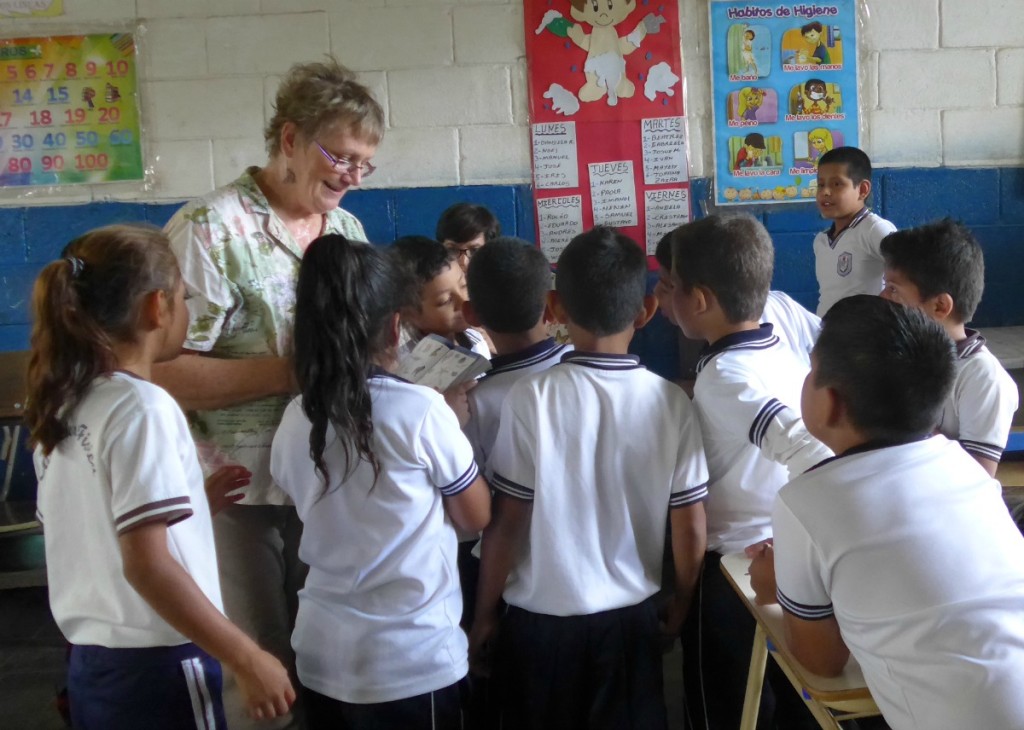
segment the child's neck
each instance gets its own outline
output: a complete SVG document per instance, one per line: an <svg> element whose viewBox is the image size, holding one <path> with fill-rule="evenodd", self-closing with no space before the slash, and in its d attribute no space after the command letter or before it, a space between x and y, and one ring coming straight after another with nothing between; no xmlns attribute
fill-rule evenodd
<svg viewBox="0 0 1024 730"><path fill-rule="evenodd" d="M129 343L115 342L111 347L117 363L117 369L130 373L144 380L151 381L152 367L155 357L148 343L148 338L144 338L141 342Z"/></svg>
<svg viewBox="0 0 1024 730"><path fill-rule="evenodd" d="M628 347L633 337L635 331L632 326L618 333L605 336L598 336L570 322L567 326L569 337L573 344L575 349L579 351L603 354L628 355Z"/></svg>
<svg viewBox="0 0 1024 730"><path fill-rule="evenodd" d="M755 330L760 327L760 323L755 321L745 321L737 323L733 323L723 320L710 326L704 334L706 339L709 344L713 344L724 337L741 332Z"/></svg>
<svg viewBox="0 0 1024 730"><path fill-rule="evenodd" d="M958 343L966 339L967 339L966 327L964 323L955 323L947 321L943 321L943 326L948 336L952 339L954 343Z"/></svg>
<svg viewBox="0 0 1024 730"><path fill-rule="evenodd" d="M866 206L862 205L855 213L839 218L833 219L833 237L848 228L853 221L865 210Z"/></svg>
<svg viewBox="0 0 1024 730"><path fill-rule="evenodd" d="M514 354L549 338L547 327L543 322L539 322L536 326L524 332L510 333L499 333L486 328L487 333L494 345L496 354L500 356Z"/></svg>

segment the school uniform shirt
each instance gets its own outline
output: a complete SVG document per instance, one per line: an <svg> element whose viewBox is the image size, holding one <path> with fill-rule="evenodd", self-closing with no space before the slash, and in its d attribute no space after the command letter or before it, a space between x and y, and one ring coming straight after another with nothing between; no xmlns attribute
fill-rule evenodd
<svg viewBox="0 0 1024 730"><path fill-rule="evenodd" d="M360 460L346 477L343 447L329 427L324 458L330 479L326 486L309 457L310 424L297 397L288 407L273 443L271 472L293 501L304 524L299 556L310 568L299 598L299 608L292 640L300 682L314 691L344 702L367 704L404 699L443 688L460 680L468 671L466 636L459 626L462 609L455 532L442 503L443 496L454 496L470 486L479 474L470 447L450 409L439 394L379 371L368 379L373 415L372 448L381 466L375 482L371 464Z"/></svg>
<svg viewBox="0 0 1024 730"><path fill-rule="evenodd" d="M760 323L769 323L774 325L773 332L779 339L790 347L800 360L810 367L810 356L821 330L821 319L783 292L771 290L768 294Z"/></svg>
<svg viewBox="0 0 1024 730"><path fill-rule="evenodd" d="M857 294L878 295L883 289L884 260L879 247L883 238L897 229L893 224L864 208L851 222L847 228L836 234L834 225L816 235L813 244L815 267L820 293L817 315L821 318L838 300Z"/></svg>
<svg viewBox="0 0 1024 730"><path fill-rule="evenodd" d="M167 524L167 548L218 610L223 610L213 537L203 475L184 415L175 401L162 388L129 374L117 372L95 379L78 405L65 416L71 433L46 457L38 447L34 459L39 484L37 514L43 526L51 611L60 629L71 644L123 649L181 645L190 641L161 618L124 578L119 536L154 520Z"/></svg>
<svg viewBox="0 0 1024 730"><path fill-rule="evenodd" d="M185 282L190 321L184 348L228 359L269 356L290 356L292 351L297 276L303 251L275 212L253 178L259 168L251 167L237 180L183 206L164 226ZM243 494L242 504L287 505L287 498L269 477L269 458L272 439L289 397L273 396L219 409L195 411L191 427L202 460L211 470L225 464L242 464L252 473L251 482ZM367 241L362 225L353 215L337 207L325 215L323 234L341 234L352 241Z"/></svg>
<svg viewBox="0 0 1024 730"><path fill-rule="evenodd" d="M1024 705L1024 540L1008 514L998 483L955 443L939 435L902 445L858 447L802 475L781 490L774 511L774 555L779 602L785 610L805 621L835 617L846 645L861 666L871 694L893 730L936 728L1020 729Z"/></svg>
<svg viewBox="0 0 1024 730"><path fill-rule="evenodd" d="M491 452L497 434L502 403L510 388L525 376L545 370L559 362L563 354L572 351L572 345L558 343L551 337L517 352L493 357L491 361L492 367L467 394L470 416L464 430L473 448L477 464L484 467Z"/></svg>
<svg viewBox="0 0 1024 730"><path fill-rule="evenodd" d="M996 461L1000 460L1008 438L1013 416L1018 406L1019 397L1016 384L996 358L985 346L985 339L976 331L967 329L968 337L957 343L956 375L952 390L945 404L938 431L951 439L958 440L968 453Z"/></svg>
<svg viewBox="0 0 1024 730"><path fill-rule="evenodd" d="M636 605L659 591L668 509L688 506L705 499L707 476L698 427L688 398L678 386L647 371L633 355L595 354L577 351L564 354L560 364L520 380L510 389L501 409L500 424L488 467L493 472L492 487L508 496L533 502L528 544L516 560L503 596L508 603L532 612L558 616L584 615Z"/></svg>
<svg viewBox="0 0 1024 730"><path fill-rule="evenodd" d="M698 361L694 395L710 477L706 508L708 549L724 554L741 551L747 546L771 536L771 510L777 491L791 478L833 454L807 432L800 416L800 397L803 381L809 369L774 333L772 324L763 324L757 329L731 334L706 347Z"/></svg>

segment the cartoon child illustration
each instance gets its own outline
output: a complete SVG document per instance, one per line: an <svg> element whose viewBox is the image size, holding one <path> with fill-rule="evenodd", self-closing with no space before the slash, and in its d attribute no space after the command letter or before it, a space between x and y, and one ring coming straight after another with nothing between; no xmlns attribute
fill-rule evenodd
<svg viewBox="0 0 1024 730"><path fill-rule="evenodd" d="M798 63L817 64L830 64L831 62L829 53L826 45L820 40L823 32L823 27L820 22L814 21L801 27L800 31L802 36L813 49L809 55L805 52L801 52L798 56Z"/></svg>
<svg viewBox="0 0 1024 730"><path fill-rule="evenodd" d="M817 169L820 157L834 148L834 143L833 137L830 130L823 128L817 128L812 130L808 134L808 138L810 158L813 163L815 169Z"/></svg>
<svg viewBox="0 0 1024 730"><path fill-rule="evenodd" d="M756 115L757 112L763 104L765 91L761 88L753 87L745 87L739 91L738 97L739 101L738 110L739 115L743 120L754 121L758 121Z"/></svg>
<svg viewBox="0 0 1024 730"><path fill-rule="evenodd" d="M578 96L581 102L596 101L607 94L607 104L614 107L620 98L631 98L635 92L635 86L625 75L625 56L637 50L646 34L657 32L665 18L649 14L625 38L620 38L615 27L623 22L636 7L636 0L570 0L572 18L579 23L588 23L592 29L588 36L581 25L575 24L565 30L570 40L588 53L584 68L587 83L579 90Z"/></svg>
<svg viewBox="0 0 1024 730"><path fill-rule="evenodd" d="M742 147L737 154L734 169L739 169L756 166L764 163L759 160L765 154L766 146L763 135L759 133L750 133L744 138Z"/></svg>
<svg viewBox="0 0 1024 730"><path fill-rule="evenodd" d="M802 97L800 113L805 115L816 114L825 114L830 112L830 108L835 100L831 97L827 96L827 89L826 82L820 79L812 78L807 81L804 85L804 92Z"/></svg>
<svg viewBox="0 0 1024 730"><path fill-rule="evenodd" d="M753 30L747 29L744 33L742 45L741 58L744 65L744 73L752 71L753 75L760 75L758 69L755 57L753 51L753 41L756 36Z"/></svg>

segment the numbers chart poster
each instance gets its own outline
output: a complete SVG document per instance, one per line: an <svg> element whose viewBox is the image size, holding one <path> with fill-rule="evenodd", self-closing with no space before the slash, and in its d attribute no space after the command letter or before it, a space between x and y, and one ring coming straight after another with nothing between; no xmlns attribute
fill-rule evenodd
<svg viewBox="0 0 1024 730"><path fill-rule="evenodd" d="M538 244L551 261L555 261L570 239L597 223L616 227L643 245L650 255L661 237L690 218L690 199L680 49L678 0L524 0L524 11Z"/></svg>
<svg viewBox="0 0 1024 730"><path fill-rule="evenodd" d="M818 158L836 146L858 146L858 86L855 0L837 0L820 4L754 0L747 2L713 0L710 5L710 19L715 150L715 202L720 205L778 202L804 202L816 196Z"/></svg>
<svg viewBox="0 0 1024 730"><path fill-rule="evenodd" d="M131 34L116 34L0 39L0 187L67 185L144 179L140 140L134 39Z"/></svg>

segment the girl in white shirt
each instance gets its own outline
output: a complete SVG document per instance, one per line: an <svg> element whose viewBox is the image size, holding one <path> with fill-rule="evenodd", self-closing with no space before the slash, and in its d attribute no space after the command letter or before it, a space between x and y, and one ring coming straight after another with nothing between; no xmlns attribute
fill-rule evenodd
<svg viewBox="0 0 1024 730"><path fill-rule="evenodd" d="M39 477L38 515L44 530L51 609L58 625L71 644L68 684L72 722L77 729L226 728L220 696L222 661L239 675L250 712L256 717L274 717L287 711L295 696L284 667L223 616L206 490L215 507L234 500L226 493L248 484L248 471L228 466L205 483L182 411L165 391L149 382L153 363L179 354L188 321L181 278L167 239L158 229L139 226L112 226L92 231L68 244L63 258L43 268L33 292L34 321L26 413Z"/></svg>
<svg viewBox="0 0 1024 730"><path fill-rule="evenodd" d="M460 684L468 670L466 637L459 626L462 605L456 561L457 541L453 525L477 532L490 520L490 496L456 416L439 393L392 376L398 344L400 311L410 291L393 261L371 245L351 242L336 234L315 240L306 251L300 269L296 304L295 373L302 394L288 406L272 447L271 472L278 484L293 498L304 527L299 557L311 567L300 597L293 641L309 729L400 727L408 730L461 727Z"/></svg>

